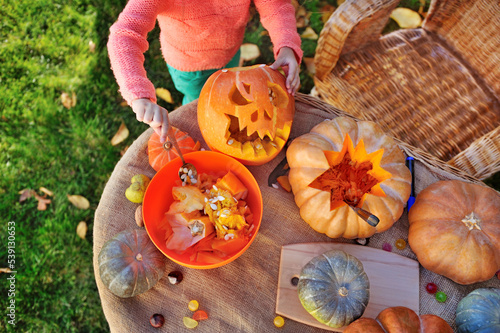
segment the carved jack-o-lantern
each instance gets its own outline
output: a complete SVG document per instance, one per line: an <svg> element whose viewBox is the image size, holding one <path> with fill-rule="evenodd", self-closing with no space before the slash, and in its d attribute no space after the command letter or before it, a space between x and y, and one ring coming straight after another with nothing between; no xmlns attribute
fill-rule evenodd
<svg viewBox="0 0 500 333"><path fill-rule="evenodd" d="M198 121L201 132L208 146L213 150L219 151L240 160L243 164L258 165L268 162L276 156L284 146L289 136L295 110L293 97L286 92L285 79L282 74L264 65L257 65L249 67L242 67L219 70L209 78L202 89L198 103Z"/></svg>

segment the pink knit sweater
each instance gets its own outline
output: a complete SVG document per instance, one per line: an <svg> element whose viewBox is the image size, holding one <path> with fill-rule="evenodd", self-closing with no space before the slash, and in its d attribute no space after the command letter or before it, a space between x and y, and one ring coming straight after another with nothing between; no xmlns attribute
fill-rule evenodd
<svg viewBox="0 0 500 333"><path fill-rule="evenodd" d="M160 29L160 38L162 53L167 63L178 70L187 71L195 71L220 68L229 62L241 45L248 20L251 0L129 0L125 8L111 28L108 44L108 50L112 68L120 88L121 94L129 104L137 98L148 98L156 102L154 85L148 80L144 65L144 53L148 48L147 35L154 27L157 19ZM281 48L287 46L294 50L300 64L302 56L300 45L301 41L296 29L295 14L294 9L289 0L253 0L260 15L262 24L268 31L274 47L275 58Z"/></svg>

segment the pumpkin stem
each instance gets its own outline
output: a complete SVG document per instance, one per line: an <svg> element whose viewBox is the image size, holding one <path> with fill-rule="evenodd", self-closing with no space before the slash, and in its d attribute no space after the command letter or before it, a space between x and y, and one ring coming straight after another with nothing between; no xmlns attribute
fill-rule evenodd
<svg viewBox="0 0 500 333"><path fill-rule="evenodd" d="M346 297L348 294L348 289L343 286L340 288L339 288L338 292L340 296Z"/></svg>
<svg viewBox="0 0 500 333"><path fill-rule="evenodd" d="M170 141L165 141L164 145L163 143L163 148L168 151L172 148L173 145L172 144Z"/></svg>
<svg viewBox="0 0 500 333"><path fill-rule="evenodd" d="M468 216L467 214L463 220L462 218L462 221L469 230L473 230L475 228L479 230L482 230L479 224L480 221L481 223L481 219L478 216L473 213L475 212L471 212Z"/></svg>
<svg viewBox="0 0 500 333"><path fill-rule="evenodd" d="M141 253L138 253L136 256L136 260L138 261L142 261L143 259L143 257Z"/></svg>

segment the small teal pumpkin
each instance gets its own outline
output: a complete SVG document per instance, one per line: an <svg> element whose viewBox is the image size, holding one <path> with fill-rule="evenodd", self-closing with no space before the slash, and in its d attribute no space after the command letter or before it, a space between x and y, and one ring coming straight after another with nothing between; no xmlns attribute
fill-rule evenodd
<svg viewBox="0 0 500 333"><path fill-rule="evenodd" d="M364 271L362 263L355 257L343 251L337 250L332 250L314 258L302 268L297 287L299 298L305 310L320 322L334 328L345 326L362 316L365 310L369 300L369 280L367 275Z"/></svg>
<svg viewBox="0 0 500 333"><path fill-rule="evenodd" d="M114 237L105 243L99 253L98 258L99 274L104 285L115 295L124 298L132 297L145 292L154 286L164 274L165 261L165 257L156 247L144 229L138 230L126 230L119 233Z"/></svg>
<svg viewBox="0 0 500 333"><path fill-rule="evenodd" d="M500 289L496 288L480 288L471 292L460 301L457 307L455 322L459 333L496 333L500 332Z"/></svg>

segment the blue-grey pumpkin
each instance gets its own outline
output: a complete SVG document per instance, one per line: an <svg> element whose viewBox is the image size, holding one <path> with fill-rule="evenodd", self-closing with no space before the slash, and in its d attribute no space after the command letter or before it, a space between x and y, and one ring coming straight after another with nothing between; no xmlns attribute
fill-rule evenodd
<svg viewBox="0 0 500 333"><path fill-rule="evenodd" d="M361 262L354 256L339 250L332 250L314 258L302 268L297 287L299 299L306 311L320 322L331 327L338 328L347 325L363 315L369 300L369 280Z"/></svg>
<svg viewBox="0 0 500 333"><path fill-rule="evenodd" d="M496 333L500 332L500 288L480 288L471 292L460 301L457 307L455 320L457 327L459 333Z"/></svg>
<svg viewBox="0 0 500 333"><path fill-rule="evenodd" d="M99 253L98 260L99 274L104 285L115 295L124 298L132 297L145 292L154 286L164 274L165 261L165 257L156 247L150 239L146 231L142 229L138 230L126 230L121 232L105 243Z"/></svg>

